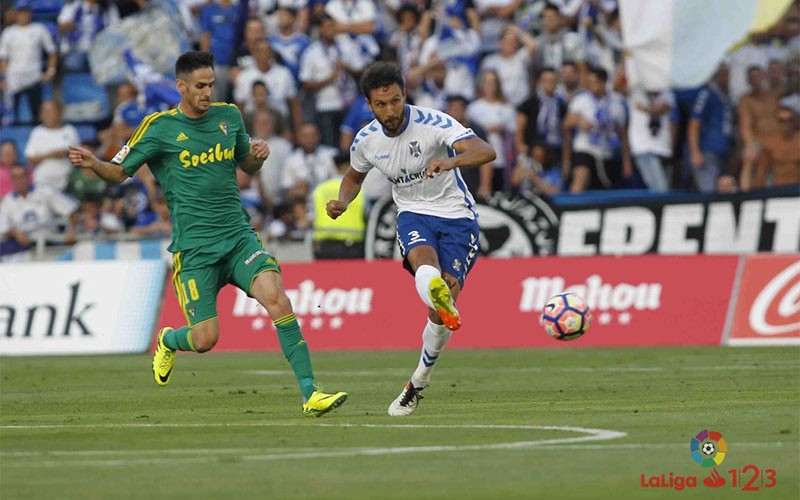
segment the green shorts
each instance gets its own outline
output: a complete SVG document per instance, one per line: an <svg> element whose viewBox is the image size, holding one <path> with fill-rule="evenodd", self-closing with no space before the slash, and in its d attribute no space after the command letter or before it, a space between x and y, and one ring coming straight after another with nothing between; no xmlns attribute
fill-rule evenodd
<svg viewBox="0 0 800 500"><path fill-rule="evenodd" d="M173 255L173 285L180 305L190 327L217 316L216 301L219 290L227 284L233 284L251 296L250 290L255 277L266 271L281 271L278 261L264 249L259 235L253 231L241 233L234 237L205 246L177 252Z"/></svg>

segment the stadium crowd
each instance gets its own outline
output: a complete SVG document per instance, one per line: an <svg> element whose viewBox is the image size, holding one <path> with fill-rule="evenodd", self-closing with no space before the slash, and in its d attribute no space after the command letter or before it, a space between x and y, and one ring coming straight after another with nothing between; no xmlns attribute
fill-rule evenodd
<svg viewBox="0 0 800 500"><path fill-rule="evenodd" d="M652 91L628 87L617 0L163 0L174 4L190 46L215 55L216 100L234 102L240 109L250 136L267 140L272 154L255 177L237 171L242 200L254 226L270 240L306 240L315 229L336 240L324 227L324 200L314 190L336 191L330 184L346 170L348 149L359 129L373 118L357 85L360 73L374 60L396 61L405 76L409 102L446 111L490 143L498 153L495 162L462 174L475 196L488 196L495 192L532 191L547 194L602 189L692 190L724 193L800 183L800 8L796 2L771 31L754 35L730 53L711 80L699 88ZM110 161L147 114L175 106L179 100L172 75L160 75L131 48L125 51L128 81L104 90L113 106L97 120L64 119L64 99L91 76L89 53L96 37L106 28L154 6L147 0L19 0L3 14L0 54L3 132L0 160L0 256L29 248L39 232L60 232L60 243L113 234L168 238L171 226L163 195L148 171L112 189L88 169L74 169L67 158L68 146L82 144ZM390 193L390 183L373 171L365 182L363 207ZM347 254L345 247L319 248L318 256ZM357 249L364 237L351 235L341 240Z"/></svg>

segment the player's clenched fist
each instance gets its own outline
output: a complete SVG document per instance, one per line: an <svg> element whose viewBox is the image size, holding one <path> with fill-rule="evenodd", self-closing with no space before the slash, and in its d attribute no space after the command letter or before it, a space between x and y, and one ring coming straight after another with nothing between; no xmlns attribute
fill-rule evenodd
<svg viewBox="0 0 800 500"><path fill-rule="evenodd" d="M326 209L327 213L330 218L335 219L347 210L347 203L337 200L331 200L326 204Z"/></svg>
<svg viewBox="0 0 800 500"><path fill-rule="evenodd" d="M69 146L69 159L75 167L89 168L97 162L97 158L92 153L86 149L81 147Z"/></svg>
<svg viewBox="0 0 800 500"><path fill-rule="evenodd" d="M454 168L453 163L447 159L434 159L430 161L425 172L425 177L430 178L434 177L434 176L445 172Z"/></svg>
<svg viewBox="0 0 800 500"><path fill-rule="evenodd" d="M255 158L264 160L268 157L270 153L270 149L267 143L263 140L257 139L253 139L250 144L250 154Z"/></svg>

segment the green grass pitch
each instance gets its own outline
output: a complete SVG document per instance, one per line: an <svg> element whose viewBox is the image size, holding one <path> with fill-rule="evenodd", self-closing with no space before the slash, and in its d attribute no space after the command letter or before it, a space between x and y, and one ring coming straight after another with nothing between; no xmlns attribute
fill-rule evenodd
<svg viewBox="0 0 800 500"><path fill-rule="evenodd" d="M386 416L386 408L404 385L417 361L418 352L312 352L318 380L328 389L349 391L348 404L319 419L303 418L295 380L281 354L178 354L173 380L167 388L156 387L150 371L151 355L74 357L1 358L0 369L0 499L115 499L442 498L614 498L798 498L800 494L800 348L710 348L542 349L444 352L417 412L406 419ZM727 484L713 490L701 482L711 473L690 459L689 440L705 428L721 432L729 449L718 471ZM647 482L654 477L697 477L697 488L642 488L642 474ZM730 471L752 465L762 471L752 484L759 492L741 491L755 472L744 472L735 488ZM766 469L774 469L776 485L765 489Z"/></svg>

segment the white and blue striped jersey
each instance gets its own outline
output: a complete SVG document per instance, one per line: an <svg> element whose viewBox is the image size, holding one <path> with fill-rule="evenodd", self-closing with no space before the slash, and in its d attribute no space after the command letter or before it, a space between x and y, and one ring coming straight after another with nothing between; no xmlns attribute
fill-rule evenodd
<svg viewBox="0 0 800 500"><path fill-rule="evenodd" d="M394 137L387 136L378 120L371 121L356 134L350 149L351 167L358 172L365 173L375 167L387 177L392 184L393 199L398 208L398 213L410 212L447 218L475 218L474 200L457 168L432 178L424 178L424 172L432 159L444 159L455 155L453 148L454 142L476 136L472 130L463 126L452 117L436 109L406 105L407 124L400 134Z"/></svg>

